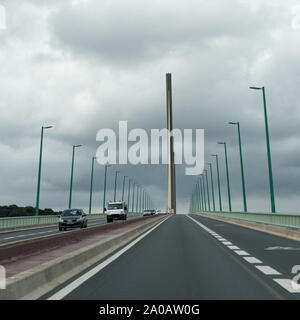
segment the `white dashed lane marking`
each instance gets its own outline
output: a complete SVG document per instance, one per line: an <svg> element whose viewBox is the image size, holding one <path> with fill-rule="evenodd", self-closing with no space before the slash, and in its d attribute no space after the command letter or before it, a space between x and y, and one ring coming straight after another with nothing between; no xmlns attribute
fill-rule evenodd
<svg viewBox="0 0 300 320"><path fill-rule="evenodd" d="M247 251L241 250L235 250L235 253L241 256L249 256L249 253L245 252Z"/></svg>
<svg viewBox="0 0 300 320"><path fill-rule="evenodd" d="M250 263L255 264L261 264L262 262L262 261L254 257L244 257L245 260Z"/></svg>
<svg viewBox="0 0 300 320"><path fill-rule="evenodd" d="M282 273L280 273L276 270L268 266L254 266L262 272L267 275L279 275Z"/></svg>
<svg viewBox="0 0 300 320"><path fill-rule="evenodd" d="M187 216L201 227L208 232L214 237L243 258L244 260L253 265L260 271L266 275L274 276L282 274L270 266L264 265L260 265L264 263L255 257L251 256L245 251L241 249L225 239L221 236L208 228L193 218L189 216ZM300 285L294 281L290 279L274 279L273 277L273 281L289 292L292 293L300 293ZM281 247L269 247L264 250L299 250L299 248Z"/></svg>
<svg viewBox="0 0 300 320"><path fill-rule="evenodd" d="M240 250L240 248L234 245L229 245L228 248L232 250Z"/></svg>

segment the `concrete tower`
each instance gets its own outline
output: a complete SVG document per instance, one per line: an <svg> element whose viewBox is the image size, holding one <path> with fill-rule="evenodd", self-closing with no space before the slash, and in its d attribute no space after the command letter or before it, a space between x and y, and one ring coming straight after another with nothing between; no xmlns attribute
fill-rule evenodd
<svg viewBox="0 0 300 320"><path fill-rule="evenodd" d="M173 129L172 108L172 77L170 73L166 73L166 91L167 113L167 118L168 140L168 202L167 213L176 213L176 183L175 181L176 177L175 173L174 154L174 144L173 137L171 133Z"/></svg>

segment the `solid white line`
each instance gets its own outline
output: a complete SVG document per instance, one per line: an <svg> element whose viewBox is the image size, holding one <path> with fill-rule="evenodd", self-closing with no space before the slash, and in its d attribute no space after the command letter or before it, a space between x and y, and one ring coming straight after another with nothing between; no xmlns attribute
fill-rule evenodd
<svg viewBox="0 0 300 320"><path fill-rule="evenodd" d="M53 295L48 298L47 300L60 300L62 299L71 292L81 285L86 281L102 270L104 268L123 254L149 234L157 228L164 222L170 217L168 217L152 228L145 233L143 234L116 253L109 258L92 269L78 278L68 285Z"/></svg>
<svg viewBox="0 0 300 320"><path fill-rule="evenodd" d="M238 254L239 255L244 256L248 255L249 257L249 253L245 252L247 251L241 250L235 250L234 252Z"/></svg>
<svg viewBox="0 0 300 320"><path fill-rule="evenodd" d="M282 273L280 273L276 270L268 266L254 266L262 272L267 275L279 275Z"/></svg>
<svg viewBox="0 0 300 320"><path fill-rule="evenodd" d="M208 232L211 231L213 231L209 229L198 221L191 217L192 216L187 215L186 216L200 226L204 229L208 231Z"/></svg>
<svg viewBox="0 0 300 320"><path fill-rule="evenodd" d="M232 243L228 241L224 242L223 243L223 244L229 246L227 245L232 245Z"/></svg>
<svg viewBox="0 0 300 320"><path fill-rule="evenodd" d="M280 285L285 289L291 293L300 293L300 285L294 281L290 279L273 279L274 281Z"/></svg>
<svg viewBox="0 0 300 320"><path fill-rule="evenodd" d="M243 257L247 262L255 264L257 263L258 264L262 263L262 261L254 257Z"/></svg>
<svg viewBox="0 0 300 320"><path fill-rule="evenodd" d="M14 237L7 237L5 238L2 239L5 240L16 238Z"/></svg>

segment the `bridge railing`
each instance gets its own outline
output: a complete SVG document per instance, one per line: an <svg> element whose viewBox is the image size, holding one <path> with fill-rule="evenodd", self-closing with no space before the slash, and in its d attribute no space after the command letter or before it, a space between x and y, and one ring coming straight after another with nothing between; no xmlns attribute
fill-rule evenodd
<svg viewBox="0 0 300 320"><path fill-rule="evenodd" d="M0 218L0 230L2 229L6 229L24 227L54 224L58 223L58 216L56 215L50 215L48 216L28 216L12 217L8 217ZM107 216L104 214L88 214L87 216L88 220L104 219ZM139 216L143 214L141 213L131 212L127 214L129 215L127 216Z"/></svg>
<svg viewBox="0 0 300 320"><path fill-rule="evenodd" d="M295 228L300 229L300 215L287 214L269 213L255 213L233 212L210 212L204 211L206 212L199 212L199 213L210 216L215 216L225 218L232 218L238 220L242 220L252 222L267 224L279 226L284 227Z"/></svg>

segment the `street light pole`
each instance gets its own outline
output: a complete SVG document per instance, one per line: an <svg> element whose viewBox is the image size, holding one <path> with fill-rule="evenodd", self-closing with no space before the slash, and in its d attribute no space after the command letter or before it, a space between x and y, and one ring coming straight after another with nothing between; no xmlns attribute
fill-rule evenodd
<svg viewBox="0 0 300 320"><path fill-rule="evenodd" d="M210 211L211 211L210 202L209 187L208 182L207 171L206 169L204 170L206 182L207 192L208 209Z"/></svg>
<svg viewBox="0 0 300 320"><path fill-rule="evenodd" d="M135 188L136 183L134 181L133 186L133 192L132 207L132 211L134 214L134 202Z"/></svg>
<svg viewBox="0 0 300 320"><path fill-rule="evenodd" d="M72 158L71 174L70 185L69 202L69 209L71 208L72 198L72 194L73 180L74 164L75 152L75 148L81 147L83 145L73 145Z"/></svg>
<svg viewBox="0 0 300 320"><path fill-rule="evenodd" d="M247 212L247 208L246 193L245 183L244 172L243 160L242 151L242 147L240 129L240 123L238 122L229 122L229 124L236 125L237 125L238 133L239 149L240 157L241 175L242 184L243 200L244 212Z"/></svg>
<svg viewBox="0 0 300 320"><path fill-rule="evenodd" d="M199 182L199 180L198 180L195 187L195 188L194 205L196 210L203 211L201 199L201 192Z"/></svg>
<svg viewBox="0 0 300 320"><path fill-rule="evenodd" d="M221 213L222 211L222 203L221 194L220 179L219 169L218 156L217 154L215 154L211 156L214 156L216 159L217 175L218 188L219 198L219 209Z"/></svg>
<svg viewBox="0 0 300 320"><path fill-rule="evenodd" d="M139 198L140 187L141 186L137 185L137 189L136 202L136 212L138 212L138 208Z"/></svg>
<svg viewBox="0 0 300 320"><path fill-rule="evenodd" d="M117 176L119 172L120 174L120 171L116 171L115 173L115 177L114 192L114 201L116 201L116 195L117 181Z"/></svg>
<svg viewBox="0 0 300 320"><path fill-rule="evenodd" d="M92 162L91 177L90 192L89 210L89 214L91 214L92 204L92 199L93 187L93 183L94 167L94 162L96 158L97 157L92 157Z"/></svg>
<svg viewBox="0 0 300 320"><path fill-rule="evenodd" d="M130 191L131 183L132 179L129 179L128 190L128 199L127 203L128 213L130 210L130 206L129 208L130 200Z"/></svg>
<svg viewBox="0 0 300 320"><path fill-rule="evenodd" d="M274 188L273 181L272 167L271 158L270 143L269 134L268 123L267 110L265 92L265 87L260 87L262 88L256 87L250 87L250 89L261 90L262 90L263 95L264 113L265 126L266 144L267 149L268 167L269 179L270 195L271 207L272 213L276 213L275 202Z"/></svg>
<svg viewBox="0 0 300 320"><path fill-rule="evenodd" d="M212 167L212 163L208 163L209 167L210 167L210 171L211 185L212 198L213 202L213 211L215 211L215 202L214 189L213 176Z"/></svg>
<svg viewBox="0 0 300 320"><path fill-rule="evenodd" d="M111 166L112 165L107 165L106 163L105 167L104 182L104 188L103 203L103 213L104 213L106 198L106 192L107 176L107 168Z"/></svg>
<svg viewBox="0 0 300 320"><path fill-rule="evenodd" d="M122 195L122 203L124 200L124 194L125 184L125 180L127 176L124 176L123 179Z"/></svg>
<svg viewBox="0 0 300 320"><path fill-rule="evenodd" d="M206 212L207 210L207 201L206 194L206 190L204 182L204 174L201 174L201 181L203 189L204 201L204 206Z"/></svg>
<svg viewBox="0 0 300 320"><path fill-rule="evenodd" d="M139 211L141 214L142 206L142 197L143 189L141 188L140 192L139 207Z"/></svg>
<svg viewBox="0 0 300 320"><path fill-rule="evenodd" d="M204 203L203 190L201 181L201 177L200 175L198 182L198 187L200 192L199 195L200 193L201 207L201 211L205 211Z"/></svg>
<svg viewBox="0 0 300 320"><path fill-rule="evenodd" d="M54 126L45 126L47 127L42 126L41 128L41 132L40 149L39 165L38 172L38 176L37 191L36 202L35 215L38 216L39 214L39 207L40 189L41 171L42 162L42 158L43 142L44 129L49 129L53 127Z"/></svg>
<svg viewBox="0 0 300 320"><path fill-rule="evenodd" d="M226 142L218 142L218 144L224 145L225 159L226 170L227 182L228 199L229 211L230 212L232 211L231 204L231 197L230 188L229 175L228 164L227 147Z"/></svg>

